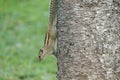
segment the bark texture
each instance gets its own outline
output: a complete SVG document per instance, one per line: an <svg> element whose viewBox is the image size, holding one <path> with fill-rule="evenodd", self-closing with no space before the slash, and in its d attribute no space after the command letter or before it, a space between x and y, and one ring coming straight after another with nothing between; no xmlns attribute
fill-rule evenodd
<svg viewBox="0 0 120 80"><path fill-rule="evenodd" d="M118 0L58 0L58 21L57 25L58 35L58 51L56 55L57 56L58 64L58 80L120 80L120 1Z"/></svg>

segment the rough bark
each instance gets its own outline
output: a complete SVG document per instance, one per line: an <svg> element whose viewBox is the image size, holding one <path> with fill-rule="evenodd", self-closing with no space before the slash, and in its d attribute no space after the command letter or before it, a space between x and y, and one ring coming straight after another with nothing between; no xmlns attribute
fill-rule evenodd
<svg viewBox="0 0 120 80"><path fill-rule="evenodd" d="M120 80L120 1L118 0L58 0L58 21L57 25L58 35L58 51L56 55L57 56L58 64L58 80Z"/></svg>

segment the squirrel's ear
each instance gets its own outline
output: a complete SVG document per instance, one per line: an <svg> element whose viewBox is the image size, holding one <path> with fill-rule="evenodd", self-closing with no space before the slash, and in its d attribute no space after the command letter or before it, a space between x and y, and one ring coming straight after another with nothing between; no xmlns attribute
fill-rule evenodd
<svg viewBox="0 0 120 80"><path fill-rule="evenodd" d="M43 49L40 49L40 52L43 53Z"/></svg>

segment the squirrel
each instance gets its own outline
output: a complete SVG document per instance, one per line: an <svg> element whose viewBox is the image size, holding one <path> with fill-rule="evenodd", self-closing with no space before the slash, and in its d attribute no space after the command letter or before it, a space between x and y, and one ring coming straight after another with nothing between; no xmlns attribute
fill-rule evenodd
<svg viewBox="0 0 120 80"><path fill-rule="evenodd" d="M57 15L57 0L51 0L50 9L49 22L48 26L48 30L47 30L44 42L44 44L43 48L40 49L39 54L39 59L40 61L44 59L45 56L49 54L54 53L54 48L56 40L56 29Z"/></svg>

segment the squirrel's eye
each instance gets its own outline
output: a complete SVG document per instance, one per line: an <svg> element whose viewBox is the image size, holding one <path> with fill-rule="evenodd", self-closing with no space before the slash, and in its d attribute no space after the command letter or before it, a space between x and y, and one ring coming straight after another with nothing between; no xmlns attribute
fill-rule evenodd
<svg viewBox="0 0 120 80"><path fill-rule="evenodd" d="M40 49L40 52L43 53L43 49Z"/></svg>

